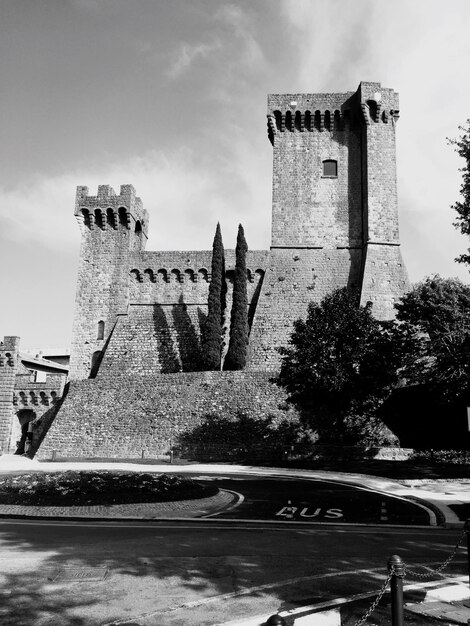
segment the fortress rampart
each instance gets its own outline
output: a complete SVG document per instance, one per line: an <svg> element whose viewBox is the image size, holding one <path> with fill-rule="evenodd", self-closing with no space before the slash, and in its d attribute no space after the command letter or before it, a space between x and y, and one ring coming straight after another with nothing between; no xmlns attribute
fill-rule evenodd
<svg viewBox="0 0 470 626"><path fill-rule="evenodd" d="M374 315L385 320L394 317L393 303L410 287L400 252L396 179L395 133L399 112L398 94L378 83L362 82L355 92L312 94L275 94L268 97L267 130L273 151L272 205L272 234L270 250L247 252L247 276L250 335L247 369L238 378L214 371L206 380L201 372L201 328L206 317L212 251L145 251L149 218L132 185L122 185L118 196L110 186L101 185L96 196L90 196L87 187L77 187L75 210L82 236L70 368L70 391L42 447L41 455L67 441L70 448L89 454L104 449L118 453L106 440L105 429L111 429L113 443L128 454L142 450L150 439L155 449L168 444L165 425L147 416L171 414L176 424L196 424L219 383L225 390L229 380L244 380L246 400L262 412L272 408L272 398L281 398L268 379L279 369L279 346L287 345L294 320L305 316L309 301L318 301L335 288L352 285L360 291L362 302L372 301ZM235 259L233 250L226 250L227 300L230 304ZM202 395L189 410L181 396L189 391ZM257 404L253 400L256 387L257 396L270 399ZM230 308L225 318L229 335Z"/></svg>

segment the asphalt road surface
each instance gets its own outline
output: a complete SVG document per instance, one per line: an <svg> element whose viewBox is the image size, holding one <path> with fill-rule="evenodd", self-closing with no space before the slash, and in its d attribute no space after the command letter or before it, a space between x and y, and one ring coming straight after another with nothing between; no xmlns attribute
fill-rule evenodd
<svg viewBox="0 0 470 626"><path fill-rule="evenodd" d="M461 533L438 528L349 526L344 524L308 526L284 521L278 524L228 523L213 519L179 523L160 522L134 523L26 522L6 521L0 522L0 623L5 626L102 626L118 621L146 626L195 624L206 626L261 613L269 615L278 611L359 593L376 592L386 576L388 557L398 553L414 571L426 574L449 556ZM466 570L466 554L462 547L445 570L447 575L463 575Z"/></svg>
<svg viewBox="0 0 470 626"><path fill-rule="evenodd" d="M386 495L363 488L339 483L335 481L245 477L238 475L208 476L193 474L190 476L200 482L216 484L220 488L234 491L242 495L244 499L237 507L216 516L221 519L268 520L273 521L292 520L299 522L312 522L419 525L436 525L436 513L425 503L417 503L403 498Z"/></svg>

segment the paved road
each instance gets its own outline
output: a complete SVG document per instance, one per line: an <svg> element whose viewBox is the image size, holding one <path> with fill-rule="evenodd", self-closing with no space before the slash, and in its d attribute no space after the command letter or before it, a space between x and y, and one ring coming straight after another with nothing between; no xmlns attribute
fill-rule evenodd
<svg viewBox="0 0 470 626"><path fill-rule="evenodd" d="M285 523L263 526L259 524L227 524L214 519L189 523L142 523L0 522L0 623L4 626L93 626L108 624L118 619L150 626L158 624L172 626L193 623L207 626L250 614L271 613L307 603L315 603L334 597L376 590L382 582L389 556L397 552L419 572L439 563L450 554L460 532L433 528L403 528L351 526L311 526ZM461 576L466 570L466 553L460 549L446 572Z"/></svg>
<svg viewBox="0 0 470 626"><path fill-rule="evenodd" d="M203 483L216 483L219 487L237 492L243 495L243 502L232 510L216 516L223 519L282 520L290 519L300 522L323 522L346 523L385 524L436 525L436 513L427 506L402 498L376 492L369 489L343 484L337 481L269 478L250 477L233 474L225 474L221 476L209 476L194 473L192 477Z"/></svg>

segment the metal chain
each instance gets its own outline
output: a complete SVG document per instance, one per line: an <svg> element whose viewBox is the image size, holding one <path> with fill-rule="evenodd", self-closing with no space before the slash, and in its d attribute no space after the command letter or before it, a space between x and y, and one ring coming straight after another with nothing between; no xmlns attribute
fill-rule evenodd
<svg viewBox="0 0 470 626"><path fill-rule="evenodd" d="M459 538L457 542L452 551L451 555L438 567L430 572L426 573L420 573L412 570L405 564L405 575L408 574L417 578L425 579L434 577L437 573L438 574L447 567L455 556L458 550L461 545L466 534L468 532L467 525L465 525Z"/></svg>
<svg viewBox="0 0 470 626"><path fill-rule="evenodd" d="M383 585L378 592L378 594L373 602L367 611L353 626L360 626L365 623L368 618L370 617L377 607L379 603L386 591L392 577L395 573L394 567L393 569L392 567Z"/></svg>

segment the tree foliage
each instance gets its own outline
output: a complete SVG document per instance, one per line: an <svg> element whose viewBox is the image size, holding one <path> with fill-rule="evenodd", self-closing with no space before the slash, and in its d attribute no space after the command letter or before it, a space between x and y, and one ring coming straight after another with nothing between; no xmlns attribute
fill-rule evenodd
<svg viewBox="0 0 470 626"><path fill-rule="evenodd" d="M470 386L469 382L470 370L470 286L463 284L460 280L453 278L442 278L438 275L427 278L418 284L395 305L398 320L407 325L411 331L415 333L420 343L420 357L407 367L407 377L412 382L429 385L442 399L452 401L468 396Z"/></svg>
<svg viewBox="0 0 470 626"><path fill-rule="evenodd" d="M455 147L456 152L465 160L465 166L461 169L463 180L460 190L462 201L457 201L451 208L455 210L458 216L454 226L461 231L461 234L470 235L470 118L467 122L467 127L459 127L459 130L463 133L461 137L453 140L449 140L451 144ZM470 265L470 254L463 254L456 258L457 262Z"/></svg>
<svg viewBox="0 0 470 626"><path fill-rule="evenodd" d="M216 229L213 244L211 270L211 281L209 286L208 305L208 313L203 328L201 342L203 363L205 370L220 370L223 339L223 318L226 304L225 258L220 225L218 222Z"/></svg>
<svg viewBox="0 0 470 626"><path fill-rule="evenodd" d="M251 415L239 410L233 415L221 415L217 413L209 413L203 416L201 423L190 430L179 435L179 444L184 447L211 451L211 449L220 450L222 456L229 458L236 458L248 451L256 449L265 453L290 445L293 445L303 438L304 434L297 421L283 420L277 420L273 415L255 414Z"/></svg>
<svg viewBox="0 0 470 626"><path fill-rule="evenodd" d="M244 368L246 364L249 334L248 315L247 282L246 256L248 248L244 234L244 229L240 223L238 231L236 249L235 254L236 258L231 316L229 345L224 364L224 369L229 370L239 370Z"/></svg>
<svg viewBox="0 0 470 626"><path fill-rule="evenodd" d="M306 320L299 319L295 323L289 346L278 350L282 356L281 370L277 382L287 390L289 400L298 406L307 424L316 430L322 442L350 444L364 443L373 444L383 443L391 435L381 421L375 417L377 411L399 380L399 372L413 343L412 339L393 322L381 322L372 317L372 305L360 306L358 294L344 288L335 290L319 303L310 303Z"/></svg>

